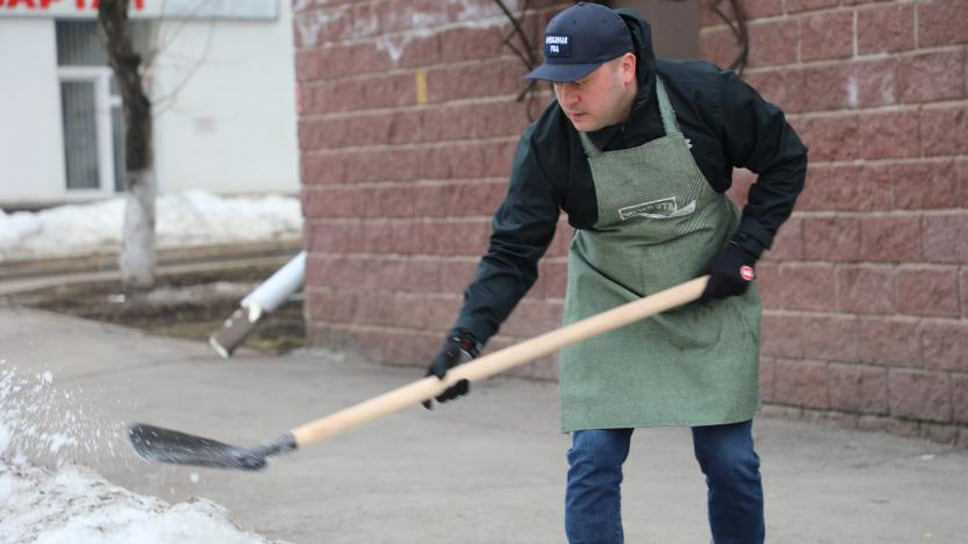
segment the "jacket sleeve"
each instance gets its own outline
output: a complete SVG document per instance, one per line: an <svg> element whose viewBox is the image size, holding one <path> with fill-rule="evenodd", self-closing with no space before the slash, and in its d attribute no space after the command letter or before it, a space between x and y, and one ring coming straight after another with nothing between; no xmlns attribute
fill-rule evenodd
<svg viewBox="0 0 968 544"><path fill-rule="evenodd" d="M532 125L524 134L518 144L514 158L510 183L504 200L493 217L493 229L488 250L478 265L475 278L464 291L464 303L454 328L468 331L482 344L497 332L498 328L537 279L537 264L549 245L554 235L560 208L559 197L534 149Z"/></svg>
<svg viewBox="0 0 968 544"><path fill-rule="evenodd" d="M796 199L804 187L807 163L807 150L779 108L767 102L753 89L732 72L724 72L719 94L720 131L727 159L736 167L745 167L758 175L756 182L751 186L738 231L734 239L736 243L758 258L764 250L770 248L779 227L791 215Z"/></svg>

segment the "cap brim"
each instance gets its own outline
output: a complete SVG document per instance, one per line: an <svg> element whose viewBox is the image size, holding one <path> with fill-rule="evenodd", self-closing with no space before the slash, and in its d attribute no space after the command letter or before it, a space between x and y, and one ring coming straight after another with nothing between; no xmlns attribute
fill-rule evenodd
<svg viewBox="0 0 968 544"><path fill-rule="evenodd" d="M552 64L544 63L523 77L529 79L546 80L554 82L572 82L581 79L599 67L603 63L578 64Z"/></svg>

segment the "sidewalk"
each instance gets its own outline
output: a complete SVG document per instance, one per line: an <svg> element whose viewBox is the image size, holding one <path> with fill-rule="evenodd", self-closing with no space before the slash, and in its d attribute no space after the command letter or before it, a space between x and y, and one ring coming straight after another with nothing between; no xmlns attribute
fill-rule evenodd
<svg viewBox="0 0 968 544"><path fill-rule="evenodd" d="M116 437L83 437L92 444L116 445L123 454L114 458L97 451L76 456L116 484L175 503L199 495L225 506L241 527L295 543L556 544L564 542L561 513L568 437L559 433L556 385L501 378L475 385L470 397L428 412L418 406L277 459L259 473L144 464ZM420 378L420 369L385 367L362 361L351 354L314 351L278 357L242 352L230 360L221 360L203 343L147 336L138 331L28 309L0 308L0 358L23 374L50 372L58 388L82 394L88 417L113 421L143 421L245 446L270 439L298 425ZM766 485L768 541L774 544L859 544L964 543L968 532L968 452L932 443L765 417L758 420L756 432ZM693 544L709 542L704 510L704 483L692 456L688 429L638 430L627 466L623 505L627 543Z"/></svg>

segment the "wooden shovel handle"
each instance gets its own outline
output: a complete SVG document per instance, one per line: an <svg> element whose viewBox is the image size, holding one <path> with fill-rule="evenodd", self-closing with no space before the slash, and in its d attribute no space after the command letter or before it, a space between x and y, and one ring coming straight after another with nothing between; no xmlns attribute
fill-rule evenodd
<svg viewBox="0 0 968 544"><path fill-rule="evenodd" d="M372 420L437 396L460 380L479 381L552 353L564 347L629 324L698 299L706 286L709 276L703 276L601 313L484 356L450 370L443 379L430 376L298 427L291 431L299 447L322 440Z"/></svg>

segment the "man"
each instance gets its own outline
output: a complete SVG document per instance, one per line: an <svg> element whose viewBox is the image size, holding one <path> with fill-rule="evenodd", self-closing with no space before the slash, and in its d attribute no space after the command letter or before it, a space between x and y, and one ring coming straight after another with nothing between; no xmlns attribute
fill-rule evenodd
<svg viewBox="0 0 968 544"><path fill-rule="evenodd" d="M448 369L474 357L536 280L537 263L552 239L560 209L565 211L576 230L570 245L564 319L567 324L707 273L712 277L699 301L588 340L560 352L560 378L563 431L572 433L566 496L565 529L571 544L623 543L619 489L633 428L684 425L692 429L695 454L708 483L708 514L714 544L759 544L764 540L763 501L758 457L753 448L751 422L758 405L758 349L761 303L754 281L754 265L790 213L804 183L807 151L781 113L735 75L703 62L655 60L648 23L633 12L580 2L551 19L544 35L545 62L526 77L551 81L556 99L524 133L518 145L507 195L494 217L490 247L466 293L460 316L428 372L442 378ZM734 167L745 167L759 174L742 213L725 197ZM437 397L443 402L469 391L464 380Z"/></svg>

